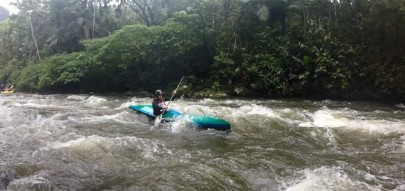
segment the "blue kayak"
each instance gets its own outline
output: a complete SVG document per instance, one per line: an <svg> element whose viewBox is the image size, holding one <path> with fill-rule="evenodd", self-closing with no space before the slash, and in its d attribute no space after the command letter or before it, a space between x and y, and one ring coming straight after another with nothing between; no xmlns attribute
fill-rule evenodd
<svg viewBox="0 0 405 191"><path fill-rule="evenodd" d="M168 109L162 116L163 119L171 120L175 120L177 118L181 117L185 117L190 118L195 126L202 128L208 128L218 130L227 131L225 130L230 130L231 128L230 124L226 121L222 119L214 117L208 116L192 115L184 114L180 112L173 109ZM153 114L153 110L152 105L133 105L128 107L133 110L143 114L150 117L155 117Z"/></svg>

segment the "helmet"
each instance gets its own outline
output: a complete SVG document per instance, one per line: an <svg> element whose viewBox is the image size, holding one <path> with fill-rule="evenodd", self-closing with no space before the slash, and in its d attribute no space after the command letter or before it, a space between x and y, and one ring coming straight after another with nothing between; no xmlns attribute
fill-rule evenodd
<svg viewBox="0 0 405 191"><path fill-rule="evenodd" d="M159 89L155 91L155 95L158 96L158 95L162 95L162 91Z"/></svg>

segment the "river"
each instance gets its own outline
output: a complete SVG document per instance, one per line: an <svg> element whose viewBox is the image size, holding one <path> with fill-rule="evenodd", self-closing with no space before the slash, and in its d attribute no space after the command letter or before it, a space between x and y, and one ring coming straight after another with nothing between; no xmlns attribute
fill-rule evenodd
<svg viewBox="0 0 405 191"><path fill-rule="evenodd" d="M171 103L171 108L190 114L208 115L222 118L231 123L232 132L222 132L214 130L198 130L181 120L155 128L151 128L153 124L144 116L129 109L129 105L150 103L152 98L140 98L124 96L12 94L14 95L0 95L0 190L42 190L166 190L285 190L289 191L302 190L405 190L405 107L402 103L390 104L367 102L320 100L291 100L285 99L251 100L235 99L215 100L211 99L177 100Z"/></svg>

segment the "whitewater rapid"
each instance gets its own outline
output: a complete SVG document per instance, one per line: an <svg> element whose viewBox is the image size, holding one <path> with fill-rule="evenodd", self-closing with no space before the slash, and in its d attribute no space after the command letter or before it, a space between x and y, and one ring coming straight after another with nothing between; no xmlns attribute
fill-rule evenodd
<svg viewBox="0 0 405 191"><path fill-rule="evenodd" d="M149 104L152 99L123 96L77 95L52 95L15 94L0 96L0 189L15 190L290 190L405 190L405 111L403 103L390 104L367 102L351 102L327 100L253 100L231 99L218 100L210 99L179 99L171 102L171 108L189 114L215 116L226 120L231 123L232 131L228 133L211 130L202 131L187 124L187 120L181 120L153 129L151 120L129 109L130 105Z"/></svg>

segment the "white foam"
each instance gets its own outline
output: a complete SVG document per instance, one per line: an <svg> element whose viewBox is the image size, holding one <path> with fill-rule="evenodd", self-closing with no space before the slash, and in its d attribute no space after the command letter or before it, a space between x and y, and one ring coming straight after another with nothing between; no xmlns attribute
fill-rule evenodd
<svg viewBox="0 0 405 191"><path fill-rule="evenodd" d="M41 174L36 174L26 177L22 177L14 180L10 182L10 184L7 188L7 190L12 190L10 191L17 190L56 190L56 189L53 183L46 177L49 176L46 171L43 171L39 173Z"/></svg>
<svg viewBox="0 0 405 191"><path fill-rule="evenodd" d="M196 105L188 105L183 108L184 112L184 113L196 115L215 115L215 114L214 110L206 106Z"/></svg>
<svg viewBox="0 0 405 191"><path fill-rule="evenodd" d="M405 189L405 182L402 182L404 183L399 185L393 190L396 191L404 191Z"/></svg>
<svg viewBox="0 0 405 191"><path fill-rule="evenodd" d="M186 116L181 116L183 117L176 118L176 120L170 124L169 128L172 133L179 133L183 131L188 128L187 125L187 124L191 124L189 123L193 121L192 120L191 118Z"/></svg>
<svg viewBox="0 0 405 191"><path fill-rule="evenodd" d="M58 141L50 144L46 147L45 147L40 150L69 150L74 152L88 155L88 157L92 157L93 154L101 155L127 151L129 148L133 152L140 154L142 157L153 160L157 160L161 158L160 154L161 155L172 155L172 152L165 147L164 144L157 140L144 139L135 137L128 137L130 136L112 138L97 136L96 134L91 136L83 137L65 142L60 142Z"/></svg>
<svg viewBox="0 0 405 191"><path fill-rule="evenodd" d="M371 186L366 183L350 178L346 172L340 167L324 167L325 166L312 170L306 169L297 173L298 177L293 180L291 185L287 186L286 191L300 191L329 190L381 190L376 186Z"/></svg>
<svg viewBox="0 0 405 191"><path fill-rule="evenodd" d="M115 122L125 124L139 124L138 120L134 120L134 113L130 113L129 111L123 111L121 112L109 115L105 114L100 116L90 115L86 114L86 115L79 116L72 118L68 119L72 122L80 123L93 124L97 124L109 122Z"/></svg>
<svg viewBox="0 0 405 191"><path fill-rule="evenodd" d="M405 105L401 103L394 106L401 108L405 108Z"/></svg>
<svg viewBox="0 0 405 191"><path fill-rule="evenodd" d="M336 128L345 128L362 130L371 133L382 133L387 134L393 132L405 132L405 121L384 119L369 118L365 116L360 116L359 112L351 110L346 108L339 110L331 110L325 106L321 109L316 111L312 114L308 114L312 120L299 123L299 127L313 127ZM383 112L381 111L375 111L374 113Z"/></svg>
<svg viewBox="0 0 405 191"><path fill-rule="evenodd" d="M60 149L67 148L80 147L85 148L90 147L90 151L91 150L94 144L85 144L86 138L84 137L74 140L71 140L67 142L56 142L49 146L50 149ZM88 138L90 139L92 138L96 139L99 137L97 136L92 136ZM88 149L83 149L86 150Z"/></svg>
<svg viewBox="0 0 405 191"><path fill-rule="evenodd" d="M275 118L281 118L281 116L272 109L259 105L253 104L252 105L242 106L240 109L241 113L239 114L246 115L244 114L252 115L256 115L268 117Z"/></svg>
<svg viewBox="0 0 405 191"><path fill-rule="evenodd" d="M14 106L20 107L31 108L45 109L47 108L60 109L62 110L69 109L72 107L70 106L64 106L59 104L45 103L15 103Z"/></svg>
<svg viewBox="0 0 405 191"><path fill-rule="evenodd" d="M199 103L207 104L208 103L216 103L215 100L208 98L207 98L200 100Z"/></svg>
<svg viewBox="0 0 405 191"><path fill-rule="evenodd" d="M124 101L121 105L114 109L117 110L127 109L130 107L128 106L134 105L138 105L138 103L136 101L132 100L131 101L125 102Z"/></svg>
<svg viewBox="0 0 405 191"><path fill-rule="evenodd" d="M328 109L323 109L315 112L312 116L313 122L307 122L299 124L299 126L305 127L309 127L313 126L318 127L340 127L348 125L350 122L347 118L343 117L335 117L332 112Z"/></svg>
<svg viewBox="0 0 405 191"><path fill-rule="evenodd" d="M79 95L71 95L69 96L65 99L76 101L83 101L87 99L88 97L89 96Z"/></svg>
<svg viewBox="0 0 405 191"><path fill-rule="evenodd" d="M99 107L106 107L104 106L108 103L107 99L106 99L99 97L95 96L91 96L89 97L83 101L86 105L90 106Z"/></svg>

